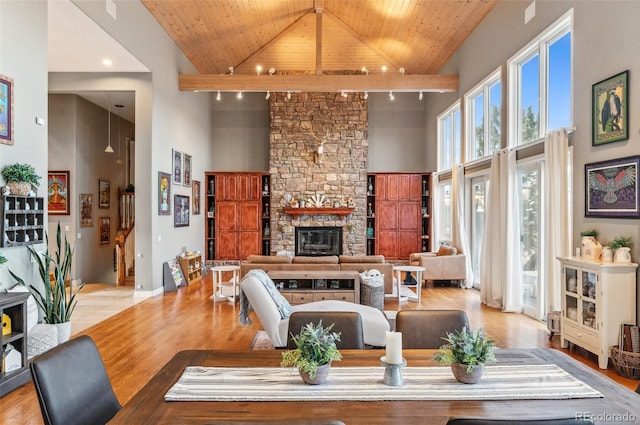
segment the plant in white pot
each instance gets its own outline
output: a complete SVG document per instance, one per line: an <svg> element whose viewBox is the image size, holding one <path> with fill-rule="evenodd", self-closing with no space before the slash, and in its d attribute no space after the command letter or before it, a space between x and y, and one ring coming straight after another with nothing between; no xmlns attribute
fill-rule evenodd
<svg viewBox="0 0 640 425"><path fill-rule="evenodd" d="M333 324L326 327L322 326L321 319L316 326L314 323L308 323L303 327L298 335L292 335L293 340L297 348L283 352L281 366L284 367L294 367L298 369L303 381L309 384L321 384L327 379L332 361L339 361L342 357L336 345L336 341L340 341L340 333L332 332Z"/></svg>
<svg viewBox="0 0 640 425"><path fill-rule="evenodd" d="M71 316L77 302L75 297L85 284L71 285L68 292L65 287L67 279L71 270L74 250L65 235L64 244L62 244L60 223L57 224L57 248L53 257L49 254L48 243L48 236L45 234L46 251L40 255L31 245L27 245L27 249L38 267L41 279L42 289L39 289L40 285L34 285L26 282L10 270L10 274L18 284L25 286L30 291L43 314L44 323L55 325L58 329L58 340L60 344L70 338L71 326ZM50 271L52 271L54 279L50 280Z"/></svg>
<svg viewBox="0 0 640 425"><path fill-rule="evenodd" d="M41 177L36 173L35 169L32 165L15 163L15 164L5 166L2 170L2 176L7 183L7 187L11 190L11 194L22 196L27 196L31 190L32 186L38 186Z"/></svg>
<svg viewBox="0 0 640 425"><path fill-rule="evenodd" d="M609 246L614 252L614 262L625 263L630 263L631 261L630 249L632 245L631 237L617 236L610 242Z"/></svg>
<svg viewBox="0 0 640 425"><path fill-rule="evenodd" d="M582 238L581 243L581 254L583 258L593 259L595 260L599 259L602 253L602 246L596 239L598 232L594 229L590 229L581 232L580 234Z"/></svg>
<svg viewBox="0 0 640 425"><path fill-rule="evenodd" d="M456 331L453 333L447 333L443 339L447 343L440 347L435 357L438 362L451 365L451 369L454 376L458 381L467 384L472 384L478 382L482 375L485 364L491 362L495 361L494 352L496 348L496 344L495 340L488 338L481 328L475 332L465 326L461 331Z"/></svg>

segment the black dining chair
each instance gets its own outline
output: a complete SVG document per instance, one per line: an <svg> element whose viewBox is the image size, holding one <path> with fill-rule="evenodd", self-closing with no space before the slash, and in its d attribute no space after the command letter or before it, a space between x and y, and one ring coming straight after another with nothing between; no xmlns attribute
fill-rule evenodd
<svg viewBox="0 0 640 425"><path fill-rule="evenodd" d="M122 406L117 399L105 370L105 366L94 342L89 336L83 335L70 340L34 358L30 365L31 372L45 425L103 425L113 418Z"/></svg>
<svg viewBox="0 0 640 425"><path fill-rule="evenodd" d="M640 394L640 382L636 388L635 392L639 394Z"/></svg>
<svg viewBox="0 0 640 425"><path fill-rule="evenodd" d="M334 323L332 331L340 333L340 341L336 341L336 345L338 349L365 349L362 321L360 314L356 312L334 311L324 311L320 312L312 311L300 311L298 312L293 312L289 318L288 331L288 339L287 348L291 349L296 348L291 335L295 335L299 334L303 326L309 323L317 323L321 320L324 327Z"/></svg>
<svg viewBox="0 0 640 425"><path fill-rule="evenodd" d="M396 317L395 330L402 333L402 346L406 349L436 349L446 343L442 338L445 337L447 332L451 333L462 330L463 327L470 327L466 313L461 310L402 310L397 313Z"/></svg>
<svg viewBox="0 0 640 425"><path fill-rule="evenodd" d="M471 418L455 417L448 420L447 425L584 425L593 424L592 420L572 417L570 418L546 419L502 419L480 418Z"/></svg>

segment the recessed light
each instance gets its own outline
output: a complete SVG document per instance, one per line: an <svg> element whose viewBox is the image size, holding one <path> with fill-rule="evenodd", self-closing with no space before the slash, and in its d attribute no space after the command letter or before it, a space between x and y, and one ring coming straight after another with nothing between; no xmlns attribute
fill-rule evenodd
<svg viewBox="0 0 640 425"><path fill-rule="evenodd" d="M110 66L112 65L112 61L109 59L103 59L102 63L104 63L102 64L106 66Z"/></svg>

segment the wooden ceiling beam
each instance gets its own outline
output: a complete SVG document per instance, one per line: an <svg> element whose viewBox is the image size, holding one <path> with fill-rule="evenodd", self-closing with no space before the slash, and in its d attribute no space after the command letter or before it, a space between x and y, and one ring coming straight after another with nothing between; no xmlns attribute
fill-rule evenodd
<svg viewBox="0 0 640 425"><path fill-rule="evenodd" d="M179 90L184 91L238 91L253 92L280 91L329 92L343 91L348 92L381 92L385 91L408 92L447 92L458 91L458 75L444 74L425 75L390 73L385 75L381 74L357 75L327 75L291 74L287 75L211 74L179 74Z"/></svg>

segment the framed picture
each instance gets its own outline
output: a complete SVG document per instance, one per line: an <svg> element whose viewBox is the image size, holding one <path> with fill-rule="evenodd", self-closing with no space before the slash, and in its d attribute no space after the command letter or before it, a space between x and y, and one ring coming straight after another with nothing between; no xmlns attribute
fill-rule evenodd
<svg viewBox="0 0 640 425"><path fill-rule="evenodd" d="M158 172L158 215L171 215L171 175L168 173Z"/></svg>
<svg viewBox="0 0 640 425"><path fill-rule="evenodd" d="M106 180L99 179L99 208L106 208L106 209L110 208L110 181Z"/></svg>
<svg viewBox="0 0 640 425"><path fill-rule="evenodd" d="M69 170L65 171L48 171L47 184L48 214L52 215L70 215L69 194L70 194L69 183Z"/></svg>
<svg viewBox="0 0 640 425"><path fill-rule="evenodd" d="M182 152L172 149L172 177L173 183L182 184L182 166L183 168L182 160L183 156Z"/></svg>
<svg viewBox="0 0 640 425"><path fill-rule="evenodd" d="M79 194L80 216L80 227L89 227L93 226L93 194Z"/></svg>
<svg viewBox="0 0 640 425"><path fill-rule="evenodd" d="M201 188L201 182L199 181L193 180L192 191L192 195L193 203L192 210L194 215L199 214L200 214L200 206L201 200L200 196Z"/></svg>
<svg viewBox="0 0 640 425"><path fill-rule="evenodd" d="M104 216L99 218L99 225L98 229L99 233L99 245L106 245L110 244L110 217Z"/></svg>
<svg viewBox="0 0 640 425"><path fill-rule="evenodd" d="M191 178L192 174L191 169L192 171L192 156L185 153L184 155L183 168L183 185L186 186L191 186L191 182L192 182Z"/></svg>
<svg viewBox="0 0 640 425"><path fill-rule="evenodd" d="M189 226L189 213L190 203L189 196L179 195L174 195L174 210L175 208L174 217L174 227L185 227Z"/></svg>
<svg viewBox="0 0 640 425"><path fill-rule="evenodd" d="M0 143L4 144L13 145L14 143L14 107L13 84L13 80L0 74Z"/></svg>
<svg viewBox="0 0 640 425"><path fill-rule="evenodd" d="M628 77L628 70L592 85L592 146L618 141L629 139Z"/></svg>
<svg viewBox="0 0 640 425"><path fill-rule="evenodd" d="M638 198L639 190L637 177L640 166L640 155L618 159L585 164L585 180L586 184L585 203L585 216L596 217L603 217L636 218L640 217L640 208Z"/></svg>

